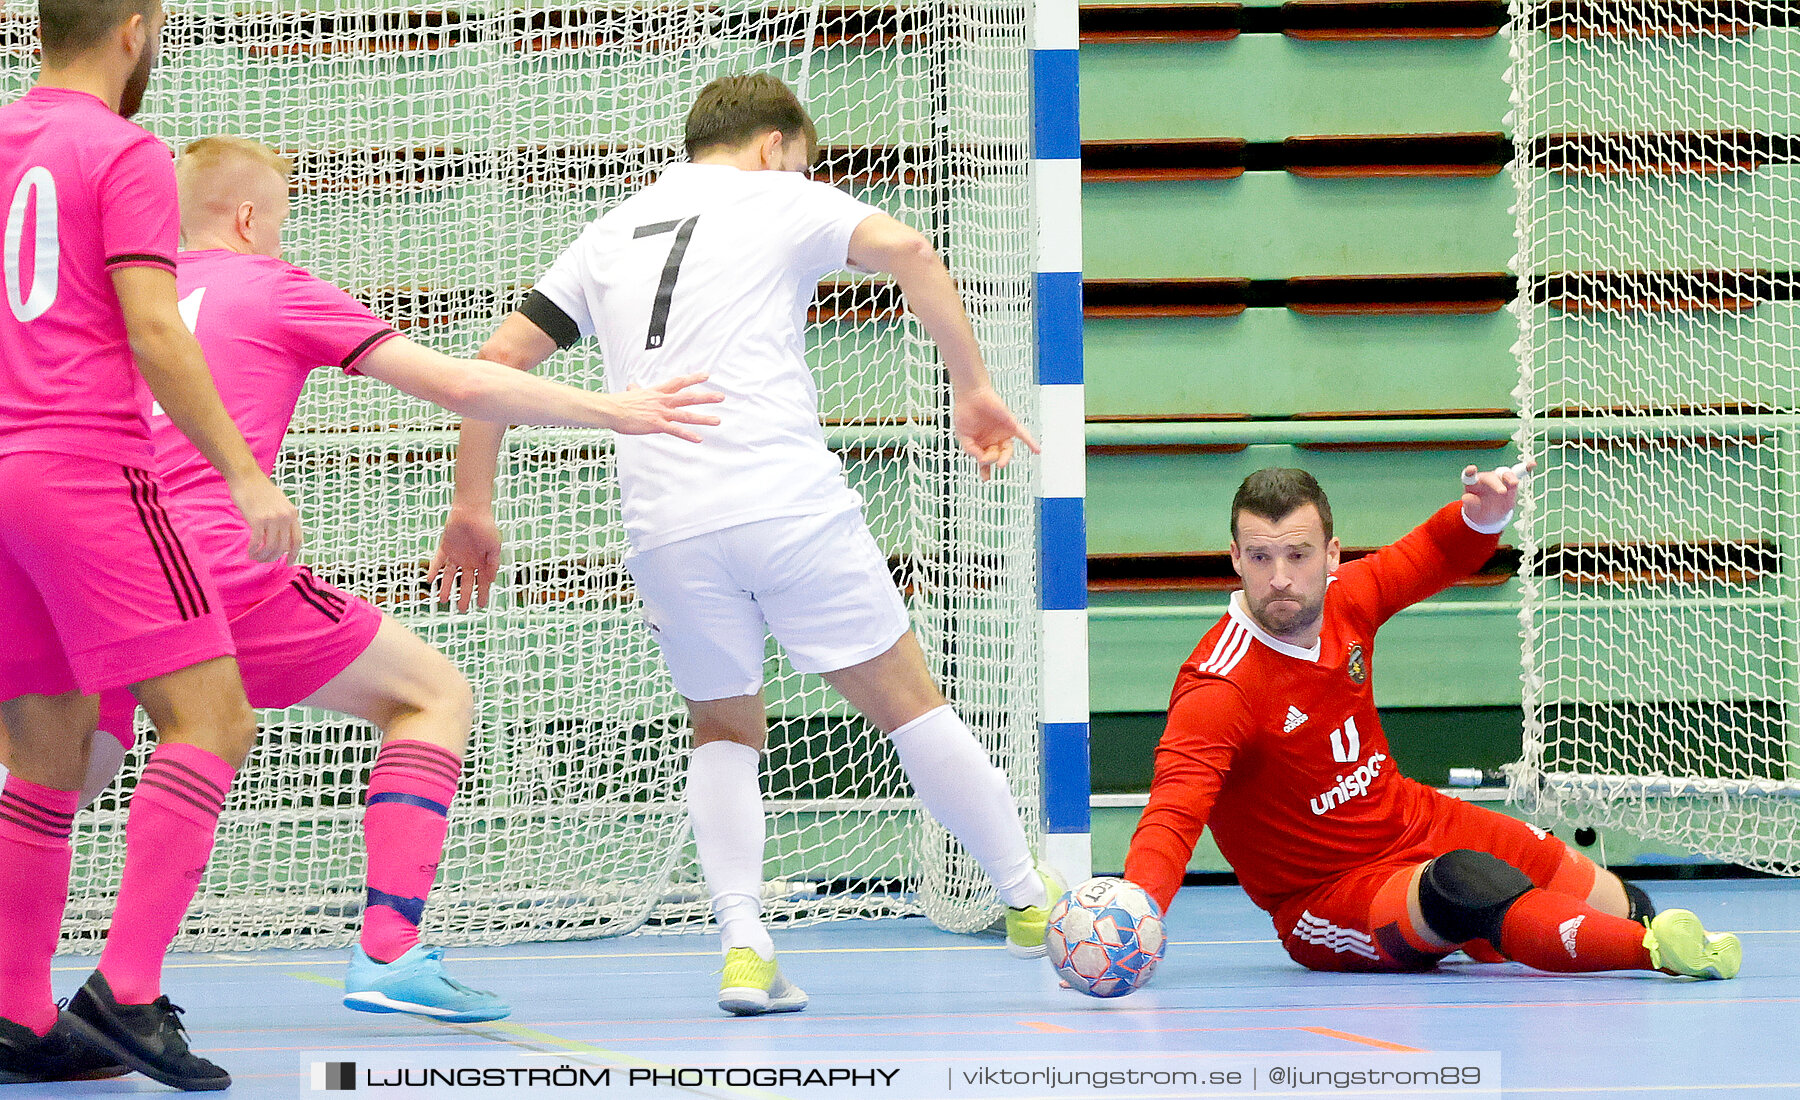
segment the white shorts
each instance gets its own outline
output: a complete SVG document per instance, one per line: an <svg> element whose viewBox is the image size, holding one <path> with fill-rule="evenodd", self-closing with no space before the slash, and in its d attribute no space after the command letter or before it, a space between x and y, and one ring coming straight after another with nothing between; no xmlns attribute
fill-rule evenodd
<svg viewBox="0 0 1800 1100"><path fill-rule="evenodd" d="M767 635L772 633L798 671L823 674L857 665L884 653L911 629L907 612L883 555L857 510L779 518L744 524L675 542L627 558L651 633L660 647L678 690L688 700L703 701L756 694L761 688Z"/></svg>

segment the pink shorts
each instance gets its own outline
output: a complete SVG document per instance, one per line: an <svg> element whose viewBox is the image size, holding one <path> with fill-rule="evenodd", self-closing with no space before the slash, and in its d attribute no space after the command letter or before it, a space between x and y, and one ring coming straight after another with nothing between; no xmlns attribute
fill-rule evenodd
<svg viewBox="0 0 1800 1100"><path fill-rule="evenodd" d="M350 666L370 646L382 621L382 613L369 602L314 577L306 566L284 565L272 567L288 577L272 594L245 608L231 607L229 626L248 700L255 709L275 709L289 707L308 698ZM99 727L130 748L137 702L129 691L119 690L102 694Z"/></svg>
<svg viewBox="0 0 1800 1100"><path fill-rule="evenodd" d="M55 695L77 690L91 694L160 676L234 652L218 593L203 563L190 555L164 503L154 474L93 457L46 452L0 454L0 639L0 700L27 694Z"/></svg>

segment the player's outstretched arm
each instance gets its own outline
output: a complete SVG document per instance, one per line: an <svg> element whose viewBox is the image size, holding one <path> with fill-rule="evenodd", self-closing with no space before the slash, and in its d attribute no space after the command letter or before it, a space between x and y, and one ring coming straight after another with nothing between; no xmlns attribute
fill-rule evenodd
<svg viewBox="0 0 1800 1100"><path fill-rule="evenodd" d="M863 220L852 233L848 258L855 267L891 275L900 287L906 301L940 349L953 389L953 423L966 452L975 458L984 480L1009 463L1015 438L1037 453L1039 446L993 389L973 329L954 283L940 257L922 234L886 215L875 214Z"/></svg>
<svg viewBox="0 0 1800 1100"><path fill-rule="evenodd" d="M1157 748L1149 801L1130 840L1123 876L1149 893L1167 914L1226 777L1241 751L1255 736L1255 724L1241 693L1233 686L1217 680L1203 682L1181 693L1169 710L1166 728Z"/></svg>
<svg viewBox="0 0 1800 1100"><path fill-rule="evenodd" d="M258 467L245 441L223 406L198 343L179 315L175 275L170 271L142 266L122 268L111 273L136 363L156 401L194 445L225 478L234 501L251 529L250 554L258 561L271 561L298 550L303 540L298 510Z"/></svg>
<svg viewBox="0 0 1800 1100"><path fill-rule="evenodd" d="M607 429L626 434L668 434L697 444L703 437L692 427L718 425L718 418L693 407L722 401L722 395L692 388L705 381L705 374L684 376L650 388L634 388L623 394L597 393L557 383L488 361L454 359L399 336L383 343L366 357L359 368L362 373L466 417L511 424Z"/></svg>
<svg viewBox="0 0 1800 1100"><path fill-rule="evenodd" d="M454 496L446 527L428 573L428 583L437 586L439 602L449 603L454 595L458 611L468 612L472 603L486 608L501 558L502 538L493 517L493 485L507 423L465 418L459 430L459 443L454 475ZM558 349L555 341L517 311L506 318L476 357L518 371L532 371Z"/></svg>

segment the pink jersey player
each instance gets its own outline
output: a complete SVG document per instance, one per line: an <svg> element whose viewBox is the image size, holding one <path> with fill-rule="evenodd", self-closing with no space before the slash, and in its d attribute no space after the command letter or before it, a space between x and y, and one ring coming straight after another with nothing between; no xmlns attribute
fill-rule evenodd
<svg viewBox="0 0 1800 1100"><path fill-rule="evenodd" d="M470 686L450 662L397 620L291 561L259 561L252 553L252 531L237 514L228 484L160 408L146 402L156 461L173 519L215 577L250 702L261 709L303 704L367 720L385 735L369 777L364 825L368 890L362 935L345 980L344 1004L364 1012L408 1012L457 1023L496 1019L510 1011L500 998L446 978L440 952L419 942L419 921L439 862L474 707ZM308 377L320 368L364 375L468 416L698 438L686 425L717 422L687 406L716 402L716 395L687 391L695 376L621 395L588 393L491 363L453 359L411 342L341 290L279 259L293 165L270 148L245 139L220 135L185 149L178 173L184 237L194 248L179 257L179 312L206 352L225 408L242 433L258 469L271 472ZM119 690L102 696L101 728L118 739L96 738L94 758L120 761L132 738L133 697ZM90 771L89 795L112 778L110 770Z"/></svg>
<svg viewBox="0 0 1800 1100"><path fill-rule="evenodd" d="M177 191L169 149L131 122L155 65L165 14L156 0L38 0L42 68L31 92L0 110L0 197L6 211L0 265L7 306L0 313L0 704L9 772L0 786L0 1082L57 1081L138 1071L181 1089L228 1087L229 1073L191 1052L162 984L162 963L211 855L217 818L257 728L238 673L220 595L165 501L141 409L152 393L229 479L230 498L247 515L253 553L273 560L301 543L297 512L259 469L220 402L197 344L181 325L176 292ZM89 764L95 693L128 686L163 734L130 795L124 863L111 926L98 967L62 1010L52 998L50 966L69 889L72 821Z"/></svg>
<svg viewBox="0 0 1800 1100"><path fill-rule="evenodd" d="M225 405L264 473L271 472L308 376L322 366L353 372L366 355L399 333L343 291L278 258L218 249L180 254L178 276L182 314L200 340ZM143 409L154 444L154 465L166 488L169 505L197 553L207 562L236 636L248 697L257 708L284 708L305 699L360 655L379 626L380 614L368 603L315 578L303 565L256 561L248 552L251 534L220 475L161 410L147 402ZM102 726L128 742L131 725L117 721L116 702L129 706L128 696L110 695L103 710ZM247 615L263 624L253 631L235 626ZM281 594L281 610L261 605Z"/></svg>
<svg viewBox="0 0 1800 1100"><path fill-rule="evenodd" d="M13 151L0 166L0 191L9 200L3 272L9 309L0 315L0 454L39 451L82 455L140 467L149 466L149 437L139 411L148 393L136 368L110 272L121 267L151 266L173 271L179 230L171 152L157 138L120 116L91 94L40 86L0 112L0 141Z"/></svg>
<svg viewBox="0 0 1800 1100"><path fill-rule="evenodd" d="M172 156L162 143L85 92L40 86L0 112L0 145L12 151L0 164L0 191L10 196L3 260L8 309L0 312L0 482L0 607L0 631L17 640L0 659L0 697L100 690L166 673L232 651L207 578L168 521L160 489L144 472L152 465L149 435L140 410L149 392L136 367L111 272L127 266L174 269L178 224Z"/></svg>
<svg viewBox="0 0 1800 1100"><path fill-rule="evenodd" d="M264 473L271 472L307 379L316 368L331 367L353 373L364 356L399 333L343 291L278 258L220 250L182 253L177 278L183 316L201 342L225 405ZM155 466L203 555L209 559L228 606L239 607L256 601L287 580L287 565L255 562L247 554L250 535L220 475L161 411L146 403L144 409L154 444Z"/></svg>
<svg viewBox="0 0 1800 1100"><path fill-rule="evenodd" d="M174 273L179 228L172 156L167 146L87 92L40 86L0 112L0 145L12 151L0 164L0 189L11 195L3 259L8 309L0 314L0 610L0 631L14 641L0 658L0 698L113 689L232 652L216 590L168 511L165 493L154 475L151 439L141 411L151 394L135 363L112 271L144 266Z"/></svg>

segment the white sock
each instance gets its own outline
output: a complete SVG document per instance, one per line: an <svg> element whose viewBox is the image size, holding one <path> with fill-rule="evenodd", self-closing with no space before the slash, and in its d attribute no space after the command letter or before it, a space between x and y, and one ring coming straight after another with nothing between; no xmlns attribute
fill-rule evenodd
<svg viewBox="0 0 1800 1100"><path fill-rule="evenodd" d="M685 798L694 840L725 950L749 946L765 959L774 958L774 947L760 916L765 825L760 784L760 752L744 744L717 740L697 747L690 756Z"/></svg>
<svg viewBox="0 0 1800 1100"><path fill-rule="evenodd" d="M915 719L889 734L903 767L927 811L965 846L995 884L1002 899L1011 907L1046 906L1050 900L1034 867L1030 850L1005 774L992 764L987 754L951 707L946 704Z"/></svg>

